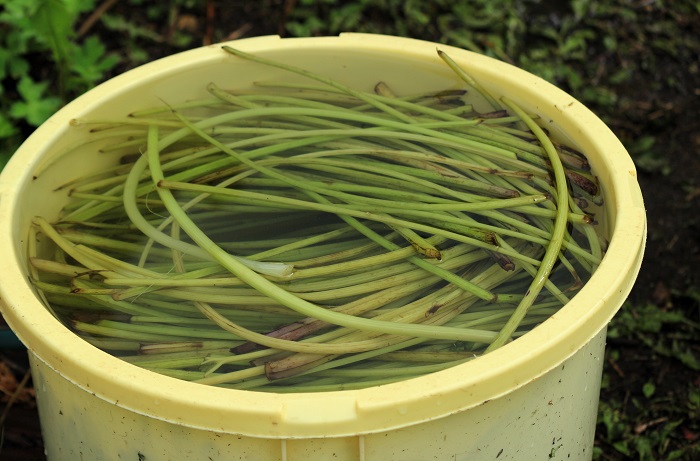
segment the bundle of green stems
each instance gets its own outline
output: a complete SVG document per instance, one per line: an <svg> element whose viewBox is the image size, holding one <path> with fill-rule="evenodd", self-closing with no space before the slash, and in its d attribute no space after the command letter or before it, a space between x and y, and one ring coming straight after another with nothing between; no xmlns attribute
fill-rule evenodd
<svg viewBox="0 0 700 461"><path fill-rule="evenodd" d="M206 85L210 97L136 112L117 120L74 120L75 125L89 125L95 154L115 158L114 166L63 185L71 198L53 223L39 216L33 220L30 254L32 280L51 312L84 340L136 366L195 383L271 392L312 392L362 388L411 378L461 364L514 340L551 316L573 297L601 261L603 249L592 212L601 204L599 188L583 154L551 140L536 118L505 97L494 99L444 53L438 54L463 82L457 88L400 96L378 77L374 91L360 91L308 71L225 47L232 60L245 59L305 77L297 82L260 82L240 90ZM474 97L492 107L476 112Z"/></svg>

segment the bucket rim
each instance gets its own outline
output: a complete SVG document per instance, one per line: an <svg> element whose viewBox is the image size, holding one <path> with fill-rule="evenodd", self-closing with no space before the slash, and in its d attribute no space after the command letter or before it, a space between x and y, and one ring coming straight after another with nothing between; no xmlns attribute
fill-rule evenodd
<svg viewBox="0 0 700 461"><path fill-rule="evenodd" d="M347 33L336 37L284 38L273 36L250 38L203 47L169 56L129 71L102 84L66 106L32 134L11 159L0 178L0 257L7 262L0 285L2 312L11 327L32 353L41 361L80 388L117 405L145 415L195 428L267 438L329 437L375 433L428 421L469 409L512 392L557 367L605 328L630 292L641 263L646 236L646 216L633 162L618 139L596 115L568 94L528 72L492 58L450 46L415 39L369 34ZM380 55L436 60L435 48L441 48L488 87L492 81L507 82L516 90L510 98L536 112L545 120L549 118L589 152L597 152L595 168L601 175L607 202L615 204L609 244L602 263L583 289L558 313L516 341L465 364L425 376L372 388L321 393L278 394L226 389L185 382L133 366L86 343L55 319L37 298L21 266L24 259L14 235L16 206L26 184L31 182L31 167L36 164L36 153L45 151L47 143L61 132L83 104L94 104L120 86L132 84L140 79L170 74L182 66L192 66L224 59L220 46L225 44L253 53L312 51L321 50L347 53L367 50Z"/></svg>

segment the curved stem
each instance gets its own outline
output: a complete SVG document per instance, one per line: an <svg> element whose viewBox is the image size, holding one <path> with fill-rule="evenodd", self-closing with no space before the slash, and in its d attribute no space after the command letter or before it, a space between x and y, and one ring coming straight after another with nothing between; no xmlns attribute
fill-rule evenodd
<svg viewBox="0 0 700 461"><path fill-rule="evenodd" d="M556 200L557 212L550 241L532 282L523 298L509 320L499 333L495 341L488 346L487 352L494 350L508 342L542 289L545 285L561 250L568 220L567 216L569 209L568 191L564 169L555 147L541 128L518 106L508 98L502 97L501 101L520 117L536 136L542 145L552 165L557 195Z"/></svg>

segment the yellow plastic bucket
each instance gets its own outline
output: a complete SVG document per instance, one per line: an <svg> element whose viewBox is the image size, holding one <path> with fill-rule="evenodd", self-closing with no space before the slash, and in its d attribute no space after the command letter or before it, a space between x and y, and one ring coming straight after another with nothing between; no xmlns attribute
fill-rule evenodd
<svg viewBox="0 0 700 461"><path fill-rule="evenodd" d="M505 63L456 48L404 38L359 34L344 34L338 37L283 39L272 36L237 41L231 46L315 71L362 90L371 90L380 77L398 93L440 90L460 83L435 52L439 46L494 95L506 94L518 104L545 120L551 133L584 151L601 182L606 203L605 232L610 242L604 260L585 287L561 311L519 339L491 353L463 365L415 379L367 389L322 393L278 394L231 390L189 383L135 367L89 345L57 321L42 304L27 279L27 236L31 218L38 214L53 219L67 199L65 191L55 191L58 185L105 166L113 160L86 148L72 150L85 137L87 128L68 126L72 118L104 118L124 115L138 108L205 96L205 84L212 81L224 87L240 87L253 81L291 78L275 69L232 58L216 45L189 51L150 63L110 80L72 102L42 125L20 148L2 173L0 184L0 257L4 265L0 286L3 316L29 350L48 460L326 460L480 460L591 459L607 324L622 304L634 283L642 258L646 232L645 210L633 163L624 148L605 124L574 98L541 79Z"/></svg>

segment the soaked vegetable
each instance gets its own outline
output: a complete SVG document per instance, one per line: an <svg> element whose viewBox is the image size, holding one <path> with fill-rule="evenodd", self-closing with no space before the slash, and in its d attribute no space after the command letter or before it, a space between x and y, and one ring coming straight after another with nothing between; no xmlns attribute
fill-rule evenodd
<svg viewBox="0 0 700 461"><path fill-rule="evenodd" d="M196 383L273 392L304 392L362 388L415 377L464 363L514 340L551 316L574 296L602 260L603 247L592 211L602 203L597 183L583 154L552 141L537 119L506 97L494 98L443 52L437 53L464 83L461 87L423 94L398 95L379 75L373 92L363 92L310 72L224 46L221 53L308 77L306 83L257 82L254 89L238 90L207 84L210 98L138 111L118 120L74 120L74 125L92 125L91 136L102 141L104 154L119 154L119 165L63 185L71 199L54 223L36 216L30 241L44 242L30 250L33 282L55 316L88 342L135 365ZM471 104L475 97L488 102L492 110L477 112Z"/></svg>

